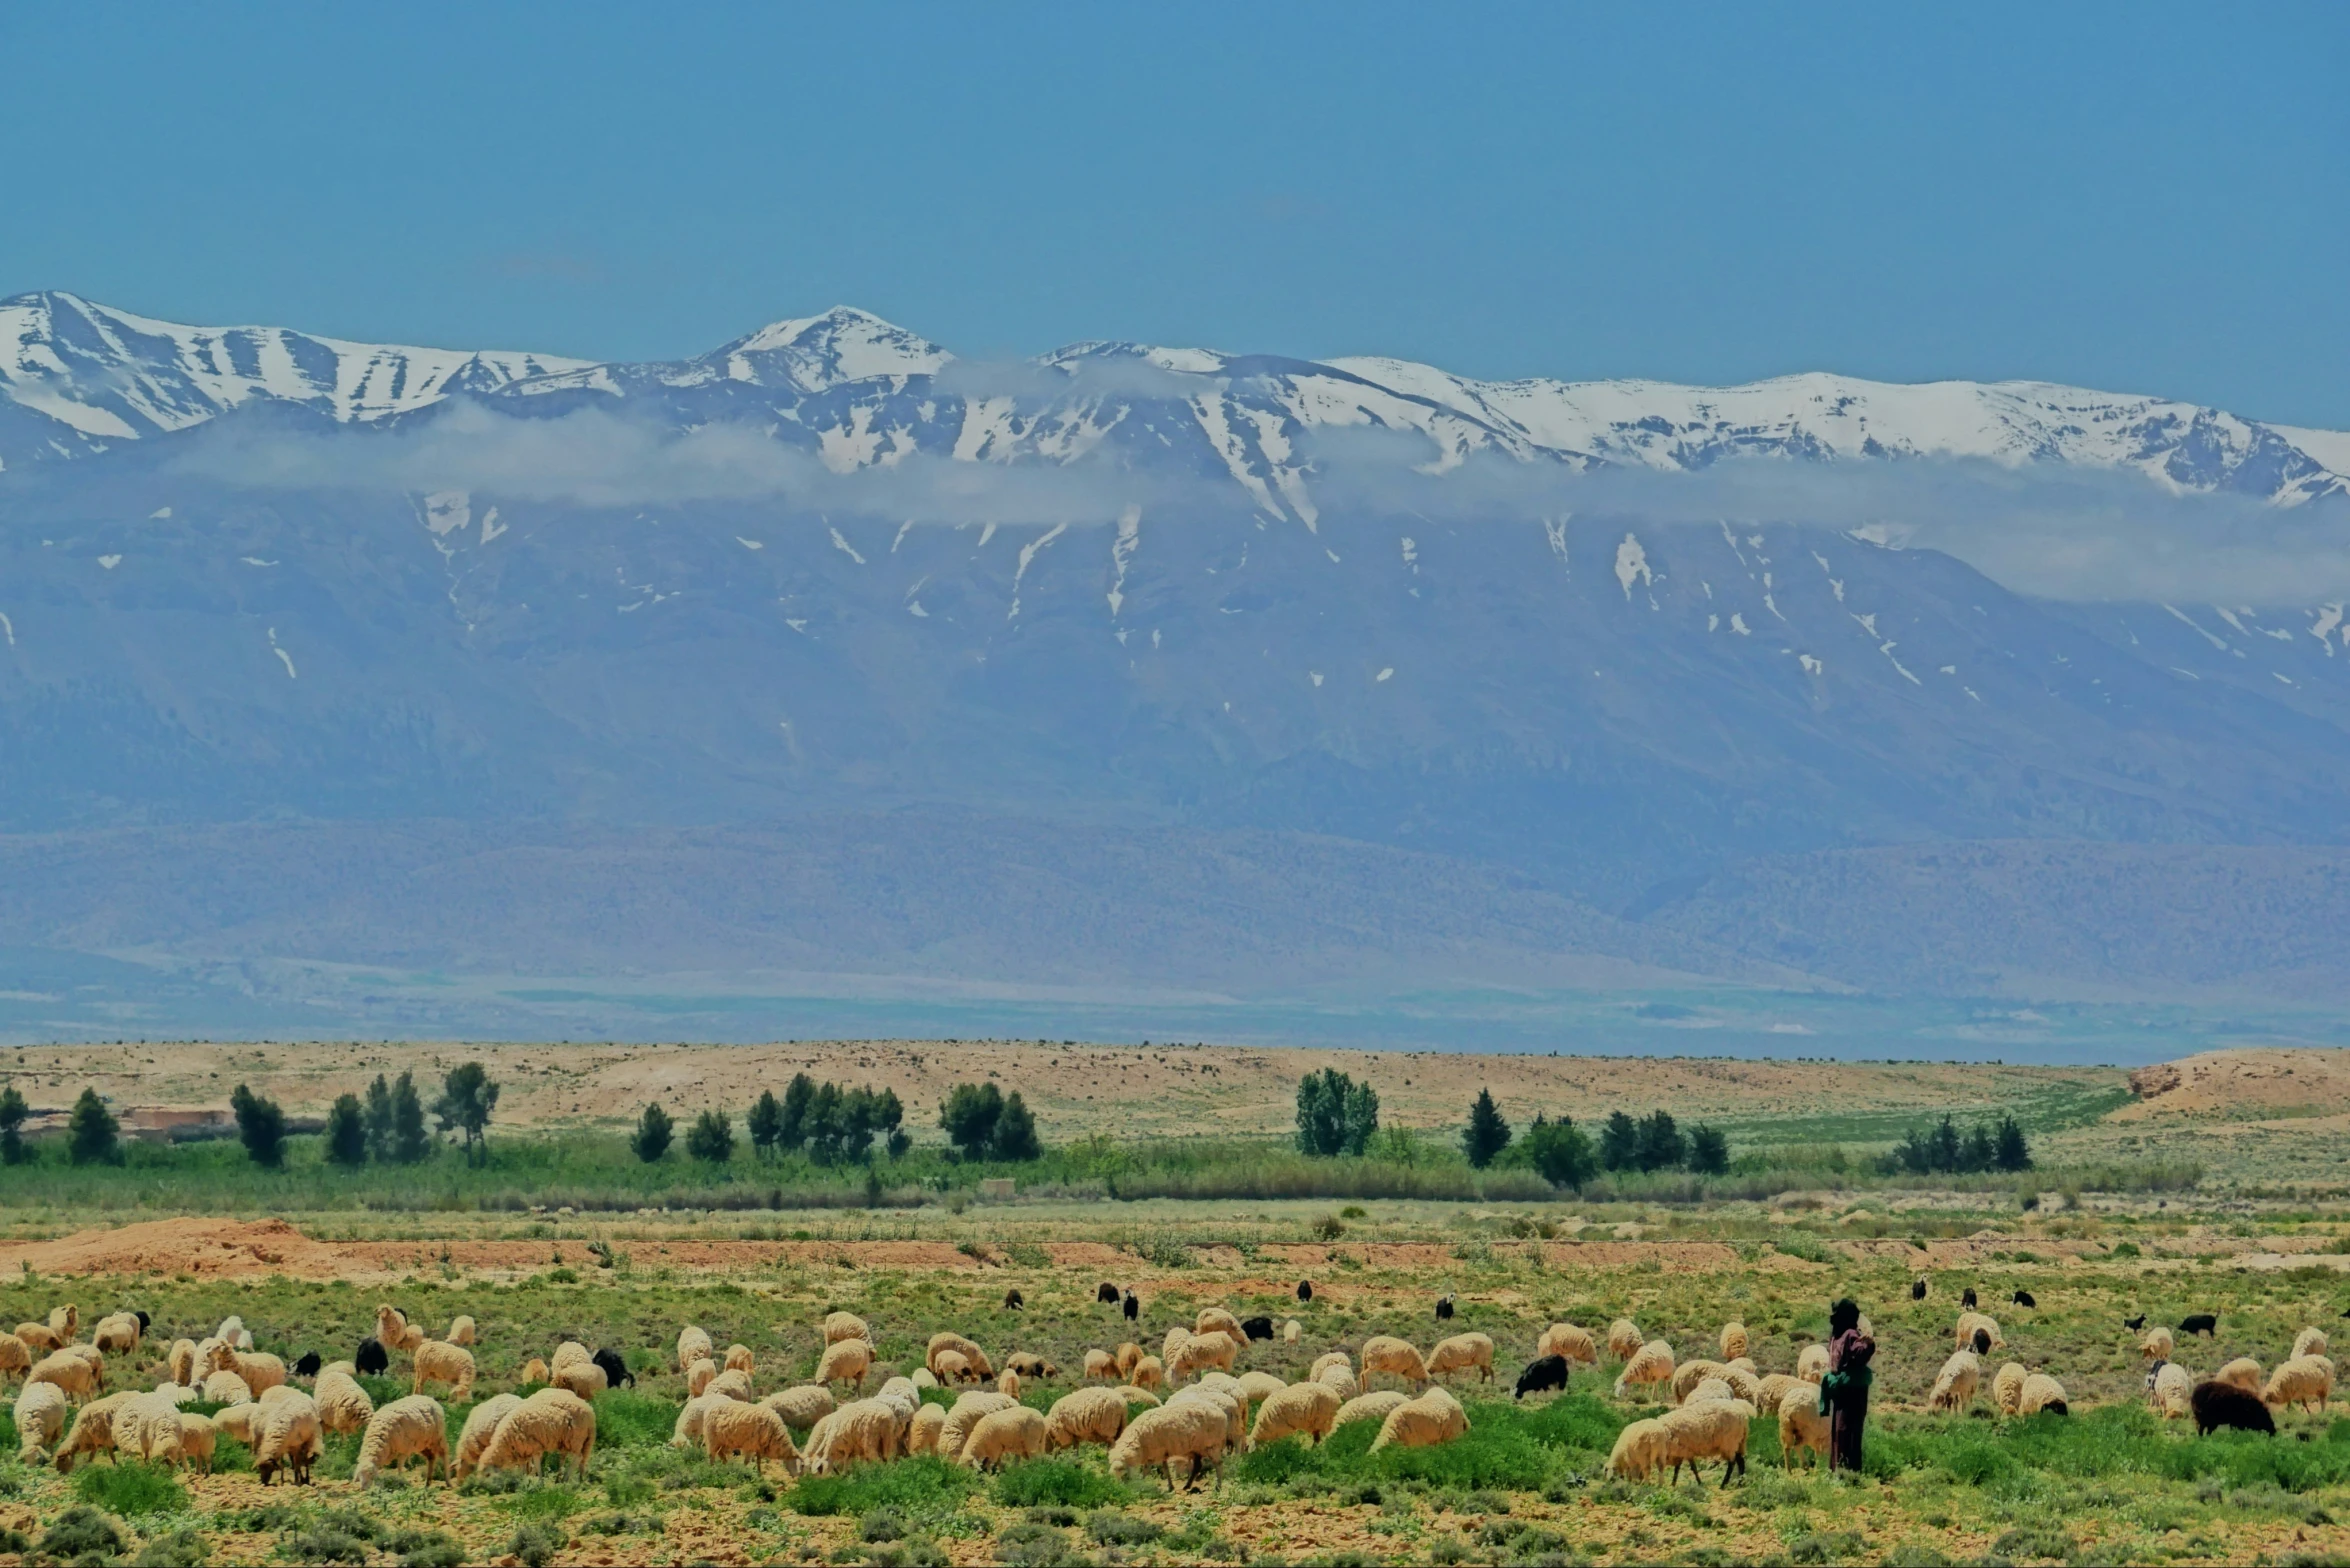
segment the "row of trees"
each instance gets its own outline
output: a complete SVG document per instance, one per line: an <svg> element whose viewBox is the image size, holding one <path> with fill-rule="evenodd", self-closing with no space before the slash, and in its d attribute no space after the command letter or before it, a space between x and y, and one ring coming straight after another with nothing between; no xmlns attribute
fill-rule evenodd
<svg viewBox="0 0 2350 1568"><path fill-rule="evenodd" d="M745 1116L745 1125L756 1154L762 1159L803 1152L816 1166L867 1163L878 1145L893 1161L908 1152L912 1139L903 1126L904 1109L893 1089L817 1083L804 1073L796 1075L780 1098L766 1090ZM956 1085L941 1106L940 1123L956 1153L965 1159L1026 1162L1041 1158L1044 1152L1033 1116L1016 1090L1007 1096L992 1082ZM732 1119L723 1109L701 1111L686 1133L686 1151L693 1159L716 1165L732 1160L737 1146ZM648 1164L664 1158L675 1140L675 1120L657 1102L645 1106L630 1144L635 1155Z"/></svg>
<svg viewBox="0 0 2350 1568"><path fill-rule="evenodd" d="M1975 1173L1991 1171L2016 1172L2030 1169L2033 1162L2024 1133L2013 1115L2001 1116L1995 1124L1976 1124L1967 1134L1960 1134L1947 1114L1930 1130L1914 1128L1886 1159L1890 1168L1917 1174Z"/></svg>
<svg viewBox="0 0 2350 1568"><path fill-rule="evenodd" d="M1707 1124L1698 1124L1684 1134L1671 1114L1660 1109L1639 1120L1622 1111L1613 1112L1602 1126L1596 1144L1565 1115L1552 1121L1538 1112L1521 1150L1525 1162L1555 1185L1578 1188L1600 1170L1649 1172L1682 1168L1699 1175L1724 1175L1730 1166L1726 1135ZM1473 1168L1485 1169L1504 1157L1512 1146L1513 1130L1485 1089L1472 1104L1462 1138L1464 1154Z"/></svg>

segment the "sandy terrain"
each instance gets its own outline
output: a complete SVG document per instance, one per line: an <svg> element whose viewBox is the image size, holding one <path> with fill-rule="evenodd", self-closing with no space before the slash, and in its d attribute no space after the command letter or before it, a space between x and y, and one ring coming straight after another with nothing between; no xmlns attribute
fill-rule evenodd
<svg viewBox="0 0 2350 1568"><path fill-rule="evenodd" d="M2350 1114L2350 1050L2256 1048L2211 1052L2141 1069L2130 1074L2137 1102L2115 1114L2114 1121L2183 1117L2302 1118Z"/></svg>

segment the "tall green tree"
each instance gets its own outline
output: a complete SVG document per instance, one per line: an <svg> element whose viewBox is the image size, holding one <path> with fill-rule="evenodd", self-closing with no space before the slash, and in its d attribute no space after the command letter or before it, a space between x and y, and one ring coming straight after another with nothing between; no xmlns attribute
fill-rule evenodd
<svg viewBox="0 0 2350 1568"><path fill-rule="evenodd" d="M1685 1139L1671 1113L1659 1109L1642 1120L1639 1129L1638 1167L1644 1171L1677 1168L1684 1163L1686 1156Z"/></svg>
<svg viewBox="0 0 2350 1568"><path fill-rule="evenodd" d="M730 1118L723 1110L709 1109L700 1113L687 1135L687 1151L694 1159L711 1164L723 1164L732 1159L735 1147L735 1138Z"/></svg>
<svg viewBox="0 0 2350 1568"><path fill-rule="evenodd" d="M1527 1158L1533 1169L1552 1185L1579 1190L1599 1169L1599 1157L1588 1137L1565 1115L1553 1123L1538 1113L1524 1139Z"/></svg>
<svg viewBox="0 0 2350 1568"><path fill-rule="evenodd" d="M67 1140L69 1158L72 1164L119 1163L122 1158L119 1124L93 1088L85 1088L75 1103L69 1118Z"/></svg>
<svg viewBox="0 0 2350 1568"><path fill-rule="evenodd" d="M746 1117L746 1128L756 1154L762 1158L771 1157L781 1137L784 1114L782 1104L771 1090L763 1090Z"/></svg>
<svg viewBox="0 0 2350 1568"><path fill-rule="evenodd" d="M14 1084L0 1088L0 1164L13 1165L24 1163L30 1154L22 1139L21 1128L30 1113L29 1104Z"/></svg>
<svg viewBox="0 0 2350 1568"><path fill-rule="evenodd" d="M1605 1168L1612 1171L1638 1168L1641 1145L1639 1124L1626 1112L1618 1110L1611 1113L1602 1127L1599 1143L1599 1156Z"/></svg>
<svg viewBox="0 0 2350 1568"><path fill-rule="evenodd" d="M411 1072L404 1071L393 1084L390 1089L388 1152L391 1163L415 1164L425 1159L431 1147L424 1108Z"/></svg>
<svg viewBox="0 0 2350 1568"><path fill-rule="evenodd" d="M379 1073L368 1087L365 1100L364 1113L369 1154L379 1164L393 1161L394 1117L393 1093L385 1074Z"/></svg>
<svg viewBox="0 0 2350 1568"><path fill-rule="evenodd" d="M2033 1162L2023 1130L2012 1115L2001 1117L1995 1132L1995 1164L1999 1170L2011 1172L2031 1169Z"/></svg>
<svg viewBox="0 0 2350 1568"><path fill-rule="evenodd" d="M343 1093L332 1103L326 1122L323 1141L325 1157L330 1163L350 1169L365 1165L369 1152L369 1136L365 1112L357 1094Z"/></svg>
<svg viewBox="0 0 2350 1568"><path fill-rule="evenodd" d="M1993 1169L1997 1162L1997 1148L1994 1134L1991 1128L1978 1122L1967 1134L1959 1162L1959 1169L1971 1173L1983 1172Z"/></svg>
<svg viewBox="0 0 2350 1568"><path fill-rule="evenodd" d="M1729 1171L1729 1153L1726 1135L1720 1130L1708 1124L1700 1123L1692 1127L1689 1134L1687 1164L1692 1172L1703 1175L1723 1175Z"/></svg>
<svg viewBox="0 0 2350 1568"><path fill-rule="evenodd" d="M658 1103L648 1102L644 1108L630 1142L631 1151L642 1163L655 1163L662 1159L670 1147L673 1139L673 1120Z"/></svg>
<svg viewBox="0 0 2350 1568"><path fill-rule="evenodd" d="M778 1145L784 1153L797 1153L805 1146L808 1138L807 1118L816 1093L816 1083L806 1072L800 1072L791 1079L782 1101L782 1115L778 1137Z"/></svg>
<svg viewBox="0 0 2350 1568"><path fill-rule="evenodd" d="M1482 1088L1470 1109L1467 1125L1462 1136L1463 1149L1470 1165L1477 1169L1485 1169L1507 1148L1512 1138L1512 1129L1495 1104L1488 1088Z"/></svg>
<svg viewBox="0 0 2350 1568"><path fill-rule="evenodd" d="M1004 1107L1003 1094L993 1081L976 1084L958 1084L951 1090L940 1108L940 1124L954 1148L967 1158L985 1158Z"/></svg>
<svg viewBox="0 0 2350 1568"><path fill-rule="evenodd" d="M809 1158L818 1165L833 1166L844 1160L851 1133L847 1095L838 1084L828 1081L819 1085L810 1101L804 1124L807 1133Z"/></svg>
<svg viewBox="0 0 2350 1568"><path fill-rule="evenodd" d="M1043 1151L1034 1120L1020 1093L1015 1090L1006 1099L991 1138L991 1154L996 1160L1019 1162L1033 1161L1042 1157Z"/></svg>
<svg viewBox="0 0 2350 1568"><path fill-rule="evenodd" d="M454 1130L462 1133L464 1148L469 1164L486 1158L486 1132L500 1094L500 1085L490 1079L481 1062L466 1062L446 1075L442 1092L434 1104L433 1113L443 1133Z"/></svg>
<svg viewBox="0 0 2350 1568"><path fill-rule="evenodd" d="M282 1168L284 1156L285 1120L281 1107L273 1100L255 1093L241 1082L231 1093L231 1107L238 1125L240 1139L253 1162L266 1168Z"/></svg>
<svg viewBox="0 0 2350 1568"><path fill-rule="evenodd" d="M1359 1083L1335 1068L1303 1076L1297 1094L1297 1146L1303 1154L1321 1157L1364 1154L1379 1126L1379 1101L1375 1090L1366 1082Z"/></svg>
<svg viewBox="0 0 2350 1568"><path fill-rule="evenodd" d="M903 1128L904 1108L894 1090L884 1087L874 1096L872 1113L874 1129L883 1140L886 1151L893 1160L901 1157L910 1149L911 1139Z"/></svg>

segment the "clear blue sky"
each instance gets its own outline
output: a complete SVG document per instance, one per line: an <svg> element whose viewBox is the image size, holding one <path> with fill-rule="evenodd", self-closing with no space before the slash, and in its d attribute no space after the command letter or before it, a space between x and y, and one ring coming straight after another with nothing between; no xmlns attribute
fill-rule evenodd
<svg viewBox="0 0 2350 1568"><path fill-rule="evenodd" d="M1309 355L1394 353L1474 374L1732 381L1816 367L1889 379L2038 377L2184 396L2291 423L2350 424L2350 4L1929 7L1200 5L858 7L43 5L0 5L0 294L54 286L176 320L276 322L344 336L645 359L695 353L770 319L855 302L981 358L1106 336Z"/></svg>

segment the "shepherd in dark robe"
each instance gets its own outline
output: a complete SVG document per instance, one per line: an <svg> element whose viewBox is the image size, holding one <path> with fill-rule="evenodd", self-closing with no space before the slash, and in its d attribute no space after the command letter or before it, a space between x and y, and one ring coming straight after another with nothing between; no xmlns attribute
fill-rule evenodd
<svg viewBox="0 0 2350 1568"><path fill-rule="evenodd" d="M1863 1468L1863 1434L1873 1373L1871 1365L1875 1348L1873 1339L1860 1331L1858 1304L1848 1298L1837 1301L1830 1310L1830 1370L1821 1381L1820 1410L1830 1418L1830 1467L1858 1472Z"/></svg>

